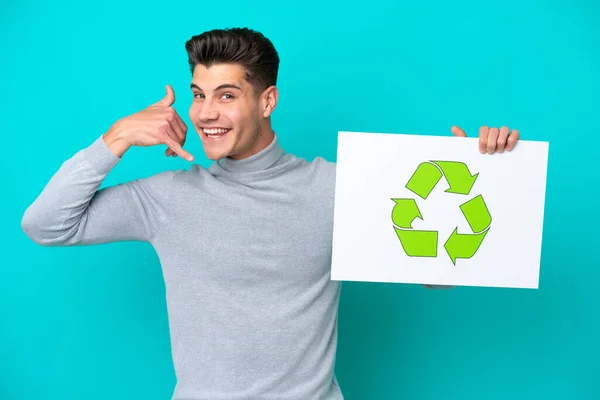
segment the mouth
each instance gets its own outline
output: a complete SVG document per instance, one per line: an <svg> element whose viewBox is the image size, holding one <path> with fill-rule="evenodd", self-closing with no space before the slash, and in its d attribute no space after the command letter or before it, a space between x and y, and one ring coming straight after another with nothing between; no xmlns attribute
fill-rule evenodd
<svg viewBox="0 0 600 400"><path fill-rule="evenodd" d="M224 137L231 129L223 128L202 128L202 131L205 138L211 140L222 140Z"/></svg>

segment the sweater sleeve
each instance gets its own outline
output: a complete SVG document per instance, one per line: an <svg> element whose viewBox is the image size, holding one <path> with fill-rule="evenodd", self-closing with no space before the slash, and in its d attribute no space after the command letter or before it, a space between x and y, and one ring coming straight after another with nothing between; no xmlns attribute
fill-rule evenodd
<svg viewBox="0 0 600 400"><path fill-rule="evenodd" d="M58 171L51 178L37 198L25 211L21 223L22 229L28 237L36 243L45 246L66 246L96 244L120 241L139 241L150 242L154 234L166 219L165 209L158 196L160 190L169 191L161 186L169 181L169 171L143 179L138 179L101 189L99 188L105 178L121 159L111 152L101 136L88 147L78 152L62 164Z"/></svg>

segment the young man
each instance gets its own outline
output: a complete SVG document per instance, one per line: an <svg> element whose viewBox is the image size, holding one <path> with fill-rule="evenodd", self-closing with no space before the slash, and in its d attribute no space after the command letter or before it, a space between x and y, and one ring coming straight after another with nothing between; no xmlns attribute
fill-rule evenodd
<svg viewBox="0 0 600 400"><path fill-rule="evenodd" d="M169 85L165 98L139 112L116 121L107 132L64 162L23 216L22 229L36 243L46 246L86 245L122 241L150 242L159 256L165 279L173 358L177 381L172 399L343 399L334 374L340 283L330 280L335 173L335 164L318 157L310 163L283 151L269 119L279 99L276 85L279 57L270 40L250 29L212 30L191 38L186 44L192 75L193 101L188 114L207 155L214 163L206 169L194 163L188 170L172 170L99 190L106 176L132 146L167 145L166 155L194 159L183 147L188 129L173 107L175 96ZM483 127L480 131L480 151L490 153L513 149L519 132ZM452 127L455 136L467 136L460 128Z"/></svg>

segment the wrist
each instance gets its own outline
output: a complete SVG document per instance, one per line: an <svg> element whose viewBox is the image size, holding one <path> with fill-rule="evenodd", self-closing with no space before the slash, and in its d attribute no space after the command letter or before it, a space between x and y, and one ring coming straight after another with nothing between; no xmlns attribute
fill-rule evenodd
<svg viewBox="0 0 600 400"><path fill-rule="evenodd" d="M114 124L103 136L104 141L107 146L115 156L121 158L126 151L132 146L128 141L123 138L123 135L117 124Z"/></svg>

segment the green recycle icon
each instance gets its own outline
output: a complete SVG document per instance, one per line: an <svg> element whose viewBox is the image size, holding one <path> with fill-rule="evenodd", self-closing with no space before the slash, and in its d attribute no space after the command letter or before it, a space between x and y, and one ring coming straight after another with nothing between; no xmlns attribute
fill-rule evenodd
<svg viewBox="0 0 600 400"><path fill-rule="evenodd" d="M421 163L411 177L405 187L416 195L425 200L444 175L450 187L444 192L468 196L479 174L471 175L467 165L461 162L453 161L427 161ZM416 230L412 228L412 223L417 218L424 220L414 198L391 198L395 203L392 210L392 219L395 231L406 254L411 257L437 257L438 239L438 231L428 230ZM472 231L471 233L458 233L458 227L456 227L445 243L444 247L454 266L458 258L467 259L473 257L479 248L491 225L491 216L481 194L460 205L461 210Z"/></svg>

